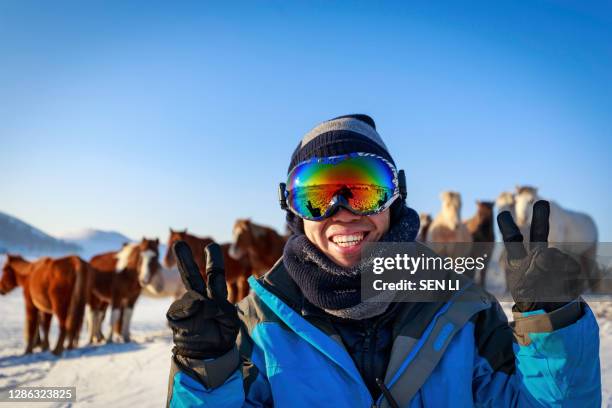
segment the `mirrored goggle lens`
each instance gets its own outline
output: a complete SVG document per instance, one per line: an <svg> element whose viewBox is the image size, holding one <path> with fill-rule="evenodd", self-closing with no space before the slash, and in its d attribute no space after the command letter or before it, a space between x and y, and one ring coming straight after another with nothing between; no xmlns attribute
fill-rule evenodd
<svg viewBox="0 0 612 408"><path fill-rule="evenodd" d="M289 207L303 218L314 219L324 217L329 209L339 200L343 201L355 212L361 214L370 214L380 211L397 196L397 174L389 162L375 155L355 154L311 160L297 165L289 174L287 185Z"/></svg>

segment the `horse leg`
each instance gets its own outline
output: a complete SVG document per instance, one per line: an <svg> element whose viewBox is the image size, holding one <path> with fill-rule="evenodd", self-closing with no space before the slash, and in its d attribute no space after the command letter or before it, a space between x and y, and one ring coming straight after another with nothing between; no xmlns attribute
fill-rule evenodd
<svg viewBox="0 0 612 408"><path fill-rule="evenodd" d="M79 336L80 336L81 325L77 323L76 325L72 326L69 325L67 332L68 337L68 341L67 350L71 350L78 347Z"/></svg>
<svg viewBox="0 0 612 408"><path fill-rule="evenodd" d="M102 330L102 325L104 321L107 309L109 305L107 302L102 302L96 312L95 317L95 337L97 342L101 342L105 340Z"/></svg>
<svg viewBox="0 0 612 408"><path fill-rule="evenodd" d="M88 332L88 343L89 345L93 344L94 340L95 326L95 315L97 311L94 310L91 304L87 304L86 309L86 324Z"/></svg>
<svg viewBox="0 0 612 408"><path fill-rule="evenodd" d="M106 340L107 343L113 343L118 336L118 332L117 328L120 327L122 302L122 297L121 288L122 284L120 274L114 274L111 286L111 302L110 300L111 312L110 327L109 334Z"/></svg>
<svg viewBox="0 0 612 408"><path fill-rule="evenodd" d="M128 300L127 304L123 312L122 326L122 330L121 334L124 342L131 342L130 331L130 327L133 310L139 294L134 297Z"/></svg>
<svg viewBox="0 0 612 408"><path fill-rule="evenodd" d="M58 319L59 325L59 332L56 345L52 352L55 356L60 356L64 349L64 345L67 334L68 318L70 298L67 299L63 291L57 289L51 291L51 305L53 312Z"/></svg>
<svg viewBox="0 0 612 408"><path fill-rule="evenodd" d="M250 288L246 277L244 276L240 276L236 283L238 296L237 301L238 302L248 296Z"/></svg>
<svg viewBox="0 0 612 408"><path fill-rule="evenodd" d="M120 305L111 305L111 315L110 330L108 336L106 340L107 343L113 343L115 340L115 328L117 324L118 326L120 320L121 310Z"/></svg>
<svg viewBox="0 0 612 408"><path fill-rule="evenodd" d="M586 279L587 283L586 285L583 284L585 290L589 290L594 293L603 293L602 288L602 278L596 260L597 244L594 244L580 254L579 259L584 277L583 279Z"/></svg>
<svg viewBox="0 0 612 408"><path fill-rule="evenodd" d="M42 350L42 338L43 332L42 334L43 328L44 312L42 311L38 311L39 314L38 319L39 327L37 327L35 334L35 340L33 345L33 349L34 349L40 346Z"/></svg>
<svg viewBox="0 0 612 408"><path fill-rule="evenodd" d="M233 304L236 303L237 293L236 283L234 282L228 282L226 283L228 295L228 301Z"/></svg>
<svg viewBox="0 0 612 408"><path fill-rule="evenodd" d="M41 320L40 326L42 335L42 338L40 344L42 351L47 351L49 348L49 335L50 327L53 315L50 313L40 312L40 316Z"/></svg>
<svg viewBox="0 0 612 408"><path fill-rule="evenodd" d="M119 309L120 310L118 319L113 326L113 331L115 335L116 338L120 338L121 336L122 329L124 316L125 306L122 301L122 303Z"/></svg>
<svg viewBox="0 0 612 408"><path fill-rule="evenodd" d="M89 345L103 341L103 336L101 331L101 327L103 320L105 311L107 304L94 295L90 293L86 311L86 316L88 331L88 341Z"/></svg>
<svg viewBox="0 0 612 408"><path fill-rule="evenodd" d="M75 267L75 281L70 296L68 323L69 336L68 349L77 348L83 321L88 290L87 288L88 268L80 259L74 258L77 264Z"/></svg>
<svg viewBox="0 0 612 408"><path fill-rule="evenodd" d="M26 297L26 324L25 331L26 348L24 354L31 354L36 343L38 338L38 330L39 312L34 305L29 295L30 294L26 295L24 291L24 297Z"/></svg>
<svg viewBox="0 0 612 408"><path fill-rule="evenodd" d="M116 335L115 337L117 327L119 327L121 319L121 310L122 306L121 304L121 300L113 287L113 295L111 303L110 302L111 308L111 314L110 329L109 334L107 339L107 343L114 343Z"/></svg>
<svg viewBox="0 0 612 408"><path fill-rule="evenodd" d="M89 333L89 345L102 342L104 339L102 332L102 325L104 320L106 309L109 304L100 297L104 291L105 287L101 282L96 280L97 275L95 269L89 273L87 292L87 318Z"/></svg>

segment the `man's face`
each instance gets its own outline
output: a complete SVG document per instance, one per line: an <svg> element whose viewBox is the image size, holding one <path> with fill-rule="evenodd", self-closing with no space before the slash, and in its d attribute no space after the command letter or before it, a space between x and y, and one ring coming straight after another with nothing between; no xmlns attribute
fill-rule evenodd
<svg viewBox="0 0 612 408"><path fill-rule="evenodd" d="M312 243L316 246L329 258L335 263L343 267L352 267L359 262L362 248L365 242L377 242L389 228L390 220L390 209L377 214L369 216L356 215L341 207L334 215L323 220L319 221L304 220L304 226L305 234Z"/></svg>

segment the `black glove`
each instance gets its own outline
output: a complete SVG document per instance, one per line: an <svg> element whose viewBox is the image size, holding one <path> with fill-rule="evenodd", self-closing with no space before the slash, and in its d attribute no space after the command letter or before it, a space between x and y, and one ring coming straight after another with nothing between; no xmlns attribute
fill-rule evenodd
<svg viewBox="0 0 612 408"><path fill-rule="evenodd" d="M583 291L584 280L580 278L580 265L569 255L556 248L548 248L549 220L550 207L548 201L540 200L534 204L528 251L524 247L522 234L508 211L501 212L496 219L503 237L507 252L506 269L509 289L519 312L526 312L540 309L550 312L559 308L579 297Z"/></svg>
<svg viewBox="0 0 612 408"><path fill-rule="evenodd" d="M218 244L214 243L210 244L205 248L207 285L200 274L189 247L184 241L177 241L172 248L176 257L179 271L187 291L181 298L172 303L166 315L173 334L174 347L173 353L187 358L204 359L220 357L234 347L239 329L239 320L235 306L228 302L222 252Z"/></svg>

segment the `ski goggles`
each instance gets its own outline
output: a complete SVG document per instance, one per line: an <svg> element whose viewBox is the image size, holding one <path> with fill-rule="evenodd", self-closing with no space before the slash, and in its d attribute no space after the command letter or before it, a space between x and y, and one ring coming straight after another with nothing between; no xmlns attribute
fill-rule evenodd
<svg viewBox="0 0 612 408"><path fill-rule="evenodd" d="M358 215L372 215L386 210L399 197L405 198L405 182L403 170L397 172L394 166L384 158L370 153L352 153L344 155L321 158L314 158L297 164L289 173L286 184L281 183L279 192L282 209L288 209L298 216L308 220L318 221L333 215L338 208L342 207Z"/></svg>

